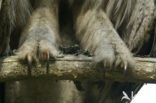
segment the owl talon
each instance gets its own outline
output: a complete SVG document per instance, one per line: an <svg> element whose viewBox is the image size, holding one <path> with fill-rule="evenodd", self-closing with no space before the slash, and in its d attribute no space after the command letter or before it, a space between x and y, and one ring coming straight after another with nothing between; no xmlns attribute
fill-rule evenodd
<svg viewBox="0 0 156 103"><path fill-rule="evenodd" d="M112 65L109 63L111 62L109 62L105 60L104 60L103 64L104 66L104 70L107 68L111 69Z"/></svg>
<svg viewBox="0 0 156 103"><path fill-rule="evenodd" d="M47 49L47 51L43 53L43 60L47 61L46 62L46 68L48 74L49 71L49 60L50 56L49 55L49 51Z"/></svg>
<svg viewBox="0 0 156 103"><path fill-rule="evenodd" d="M49 60L47 60L47 66L46 64L47 73L49 73Z"/></svg>
<svg viewBox="0 0 156 103"><path fill-rule="evenodd" d="M124 69L124 73L126 71L128 66L128 62L127 61L123 61L121 62L120 63L120 67Z"/></svg>
<svg viewBox="0 0 156 103"><path fill-rule="evenodd" d="M31 69L32 61L32 57L29 53L27 56L27 58L28 70L28 74L31 74Z"/></svg>
<svg viewBox="0 0 156 103"><path fill-rule="evenodd" d="M127 69L128 64L127 61L124 61L124 71L128 70Z"/></svg>
<svg viewBox="0 0 156 103"><path fill-rule="evenodd" d="M103 63L104 67L104 71L105 71L107 66L107 62L108 61L104 60L104 65Z"/></svg>
<svg viewBox="0 0 156 103"><path fill-rule="evenodd" d="M47 52L47 61L46 59L47 63L46 68L47 69L47 73L49 73L49 60L50 56L49 58L49 52Z"/></svg>
<svg viewBox="0 0 156 103"><path fill-rule="evenodd" d="M124 68L124 62L122 60L120 63L120 68Z"/></svg>

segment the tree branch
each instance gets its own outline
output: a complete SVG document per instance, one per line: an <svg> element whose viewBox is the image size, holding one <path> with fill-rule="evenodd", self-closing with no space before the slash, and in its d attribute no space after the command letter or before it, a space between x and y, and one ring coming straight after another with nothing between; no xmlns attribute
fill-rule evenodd
<svg viewBox="0 0 156 103"><path fill-rule="evenodd" d="M0 9L1 11L2 0L0 0Z"/></svg>
<svg viewBox="0 0 156 103"><path fill-rule="evenodd" d="M32 66L31 69L31 74L28 70L28 67L22 63L19 63L16 57L14 56L6 58L1 59L0 62L0 81L20 80L27 79L33 79L38 78L36 79L45 78L52 78L56 80L93 80L95 81L100 80L104 80L104 78L122 82L155 82L156 84L156 59L152 58L134 58L137 62L135 68L129 70L125 73L123 73L123 69L122 68L110 69L106 69L106 70L105 74L104 71L103 66L99 64L96 64L93 62L91 57L81 56L75 56L69 55L62 58L58 58L55 60L50 60L49 69L48 73L47 74L46 64L37 64Z"/></svg>

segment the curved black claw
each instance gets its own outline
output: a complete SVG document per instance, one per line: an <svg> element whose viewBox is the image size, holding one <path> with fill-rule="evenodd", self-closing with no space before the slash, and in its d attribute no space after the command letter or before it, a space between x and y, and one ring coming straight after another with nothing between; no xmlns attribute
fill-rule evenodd
<svg viewBox="0 0 156 103"><path fill-rule="evenodd" d="M32 59L31 55L28 54L26 60L27 58L28 70L28 74L31 75L31 71Z"/></svg>
<svg viewBox="0 0 156 103"><path fill-rule="evenodd" d="M104 59L104 65L103 63L104 67L104 73L106 71L107 63L106 59L105 61Z"/></svg>
<svg viewBox="0 0 156 103"><path fill-rule="evenodd" d="M43 53L43 58L46 62L46 72L49 73L49 61L50 55L48 51L47 51Z"/></svg>
<svg viewBox="0 0 156 103"><path fill-rule="evenodd" d="M127 70L128 65L127 61L124 61L124 72L128 71Z"/></svg>
<svg viewBox="0 0 156 103"><path fill-rule="evenodd" d="M113 65L109 63L111 62L104 60L103 65L104 65L104 69L109 68L111 71L112 66Z"/></svg>
<svg viewBox="0 0 156 103"><path fill-rule="evenodd" d="M49 52L47 52L47 58L46 63L47 61L46 70L47 68L47 73L49 73L49 60L50 56L49 58Z"/></svg>
<svg viewBox="0 0 156 103"><path fill-rule="evenodd" d="M105 76L107 65L107 61L105 59L103 64L104 66L103 73L104 71L104 78Z"/></svg>
<svg viewBox="0 0 156 103"><path fill-rule="evenodd" d="M123 71L124 73L125 74L127 70L128 66L128 62L127 61L123 61L120 63L120 67L125 70Z"/></svg>

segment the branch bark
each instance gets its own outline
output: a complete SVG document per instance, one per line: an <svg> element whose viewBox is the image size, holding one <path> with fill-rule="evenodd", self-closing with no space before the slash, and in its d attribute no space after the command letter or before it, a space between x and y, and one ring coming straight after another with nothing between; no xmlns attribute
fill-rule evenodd
<svg viewBox="0 0 156 103"><path fill-rule="evenodd" d="M0 9L1 11L2 0L0 0Z"/></svg>
<svg viewBox="0 0 156 103"><path fill-rule="evenodd" d="M47 74L46 64L37 64L32 66L31 69L31 74L28 70L28 66L24 64L19 62L15 56L10 57L1 59L0 62L0 82L14 80L33 79L48 78L52 78L58 80L91 80L95 81L99 80L110 79L117 81L124 82L151 82L156 83L156 59L152 58L140 58L136 57L135 60L137 61L136 64L135 68L134 68L130 70L130 69L125 73L123 73L123 69L122 68L110 69L106 69L106 71L104 74L103 70L103 66L99 64L95 64L92 60L92 57L80 56L76 56L68 55L62 58L58 58L55 60L50 60L49 69Z"/></svg>

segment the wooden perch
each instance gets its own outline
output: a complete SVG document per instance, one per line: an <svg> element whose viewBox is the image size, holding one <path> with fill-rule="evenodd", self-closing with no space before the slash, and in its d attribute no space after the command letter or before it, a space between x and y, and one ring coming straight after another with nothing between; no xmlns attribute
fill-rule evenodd
<svg viewBox="0 0 156 103"><path fill-rule="evenodd" d="M0 9L1 11L2 0L0 0Z"/></svg>
<svg viewBox="0 0 156 103"><path fill-rule="evenodd" d="M152 58L135 58L136 62L136 67L130 70L129 70L125 73L123 73L123 69L122 71L120 67L118 70L118 68L110 70L111 69L106 69L106 71L104 74L103 70L103 66L101 65L96 64L93 62L91 57L81 56L76 56L68 55L62 58L58 58L55 60L50 60L49 69L49 73L47 73L46 65L44 63L43 65L39 64L32 66L31 70L31 74L29 74L27 66L20 63L17 60L14 56L6 58L0 60L0 82L14 80L32 79L37 78L37 79L44 78L51 78L57 80L94 80L94 81L107 79L111 79L116 81L125 82L155 82L156 84L156 59Z"/></svg>

